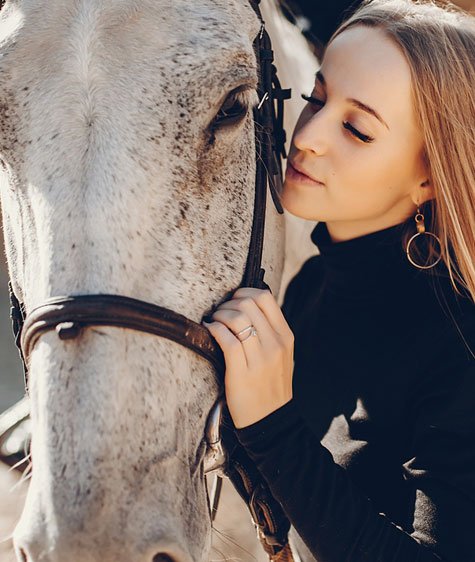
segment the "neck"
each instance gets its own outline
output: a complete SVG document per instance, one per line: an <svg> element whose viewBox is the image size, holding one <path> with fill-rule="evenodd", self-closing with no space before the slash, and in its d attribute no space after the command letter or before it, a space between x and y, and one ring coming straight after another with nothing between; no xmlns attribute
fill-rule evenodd
<svg viewBox="0 0 475 562"><path fill-rule="evenodd" d="M411 225L412 217L405 221L337 242L333 241L326 222L319 222L312 233L311 238L320 251L328 291L334 294L339 294L343 299L354 298L367 298L377 294L386 295L389 299L394 294L404 294L403 287L413 283L415 279L421 280L436 271L427 271L418 269L409 263L405 251L404 239L405 231L409 230L409 234L416 231L415 223ZM430 211L426 216L429 220Z"/></svg>
<svg viewBox="0 0 475 562"><path fill-rule="evenodd" d="M361 220L345 221L338 220L332 221L326 221L326 226L332 242L340 242L349 240L388 228L402 223L412 216L415 216L417 210L411 200L409 207L406 203L404 209L395 209L392 213L373 218Z"/></svg>

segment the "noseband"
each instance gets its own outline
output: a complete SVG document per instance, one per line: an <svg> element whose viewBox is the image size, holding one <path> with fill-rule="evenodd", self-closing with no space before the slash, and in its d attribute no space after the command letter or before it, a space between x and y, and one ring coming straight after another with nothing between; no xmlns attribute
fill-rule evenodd
<svg viewBox="0 0 475 562"><path fill-rule="evenodd" d="M11 314L15 339L23 364L26 389L28 393L28 368L30 355L38 339L46 332L55 330L61 340L75 339L85 327L101 325L121 327L152 334L169 339L194 351L212 364L219 378L221 394L209 415L206 430L207 450L204 460L204 473L217 475L211 499L211 518L215 517L223 476L229 477L249 508L261 542L272 560L293 560L287 537L290 524L255 467L235 437L233 426L223 398L225 363L222 350L206 328L190 319L170 309L126 296L103 294L52 297L25 315L25 306L16 298L10 281ZM261 23L261 28L253 44L259 72L258 93L260 101L253 111L255 126L256 168L253 222L245 271L239 287L251 287L271 290L264 280L265 270L261 267L264 237L267 184L278 214L284 213L280 200L282 185L281 157L286 157L284 145L283 110L284 100L290 98L290 90L281 89L273 61L273 51L258 5L260 0L249 0ZM212 312L202 319L211 321Z"/></svg>

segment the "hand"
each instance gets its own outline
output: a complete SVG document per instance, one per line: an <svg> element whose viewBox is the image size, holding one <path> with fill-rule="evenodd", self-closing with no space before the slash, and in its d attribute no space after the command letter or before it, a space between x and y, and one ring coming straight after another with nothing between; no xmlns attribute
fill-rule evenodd
<svg viewBox="0 0 475 562"><path fill-rule="evenodd" d="M225 379L225 391L228 408L236 428L244 427L260 420L292 399L292 388L294 336L287 323L278 304L270 291L246 287L237 290L231 299L221 304L212 315L213 323L202 322L209 330L223 351L226 366ZM234 335L252 324L255 328L258 336L252 336L242 342ZM238 337L245 338L247 332Z"/></svg>

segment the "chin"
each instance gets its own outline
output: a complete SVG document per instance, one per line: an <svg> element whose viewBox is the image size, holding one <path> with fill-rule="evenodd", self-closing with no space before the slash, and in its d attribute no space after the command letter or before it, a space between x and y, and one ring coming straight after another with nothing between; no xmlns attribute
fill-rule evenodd
<svg viewBox="0 0 475 562"><path fill-rule="evenodd" d="M321 221L326 219L318 215L309 208L309 205L305 205L300 198L288 193L284 187L281 198L281 203L286 212L296 217L311 221Z"/></svg>

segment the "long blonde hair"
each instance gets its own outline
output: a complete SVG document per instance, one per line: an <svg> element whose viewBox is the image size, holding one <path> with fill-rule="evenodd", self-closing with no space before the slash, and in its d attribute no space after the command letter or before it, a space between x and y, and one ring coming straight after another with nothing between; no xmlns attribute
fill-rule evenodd
<svg viewBox="0 0 475 562"><path fill-rule="evenodd" d="M431 219L425 228L440 237L441 245L429 242L430 255L440 255L447 268L454 289L460 294L457 284L466 289L475 302L475 17L449 2L426 0L364 0L359 8L339 26L330 38L329 43L340 33L357 24L380 28L399 45L411 68L413 102L424 140L424 156L436 197L428 203ZM406 232L403 242L404 248L410 235L414 234L416 224L410 220L413 232Z"/></svg>

